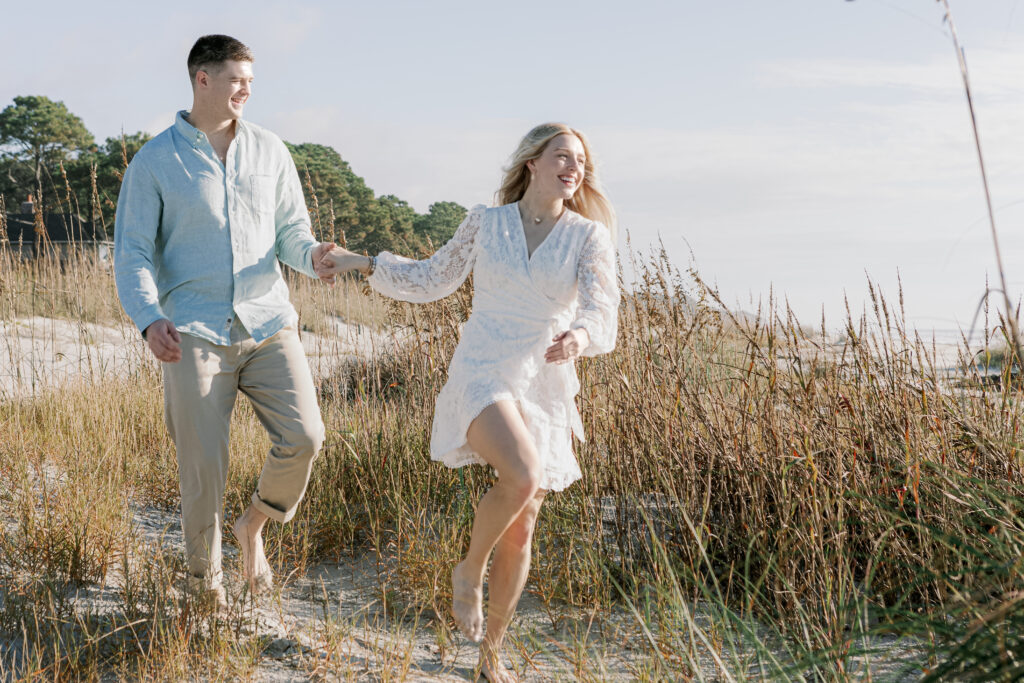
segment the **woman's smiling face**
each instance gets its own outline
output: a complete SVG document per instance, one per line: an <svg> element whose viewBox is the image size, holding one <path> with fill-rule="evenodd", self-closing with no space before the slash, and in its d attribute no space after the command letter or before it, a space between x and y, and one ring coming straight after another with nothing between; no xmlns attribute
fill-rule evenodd
<svg viewBox="0 0 1024 683"><path fill-rule="evenodd" d="M564 200L571 199L584 180L586 159L583 143L574 134L559 134L550 141L538 158L527 162L528 167L532 174L530 184L544 195L556 195Z"/></svg>

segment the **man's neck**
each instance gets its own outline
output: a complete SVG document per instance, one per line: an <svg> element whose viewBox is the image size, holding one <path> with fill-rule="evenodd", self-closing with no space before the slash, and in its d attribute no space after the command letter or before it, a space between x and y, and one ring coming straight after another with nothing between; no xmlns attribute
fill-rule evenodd
<svg viewBox="0 0 1024 683"><path fill-rule="evenodd" d="M236 128L236 119L222 119L217 116L204 115L203 111L195 106L188 116L188 122L196 128L206 134L207 138L221 162L226 163L228 150L235 136Z"/></svg>
<svg viewBox="0 0 1024 683"><path fill-rule="evenodd" d="M206 134L211 141L215 139L233 138L236 130L236 119L223 119L215 115L210 115L204 112L193 103L193 109L188 113L187 120L192 126Z"/></svg>

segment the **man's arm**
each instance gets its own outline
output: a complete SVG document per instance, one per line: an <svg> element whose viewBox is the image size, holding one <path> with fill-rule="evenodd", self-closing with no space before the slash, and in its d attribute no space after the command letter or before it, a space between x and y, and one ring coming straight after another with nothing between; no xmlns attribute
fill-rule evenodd
<svg viewBox="0 0 1024 683"><path fill-rule="evenodd" d="M172 322L167 319L159 303L154 260L156 238L162 212L162 201L157 183L151 173L137 157L127 168L119 194L115 222L115 246L114 259L115 281L120 301L124 309L146 339L154 355L163 362L177 362L180 358L180 337Z"/></svg>
<svg viewBox="0 0 1024 683"><path fill-rule="evenodd" d="M155 321L166 317L159 303L154 262L155 244L162 211L162 199L155 179L141 161L135 158L126 170L119 195L115 219L114 259L115 281L120 301L126 312L142 333Z"/></svg>
<svg viewBox="0 0 1024 683"><path fill-rule="evenodd" d="M303 194L300 178L290 154L283 143L279 143L283 160L277 182L275 219L276 239L276 253L279 260L296 270L314 278L318 277L315 268L322 255L331 248L331 243L319 243L312 234L310 219ZM333 282L333 278L325 278L325 281Z"/></svg>

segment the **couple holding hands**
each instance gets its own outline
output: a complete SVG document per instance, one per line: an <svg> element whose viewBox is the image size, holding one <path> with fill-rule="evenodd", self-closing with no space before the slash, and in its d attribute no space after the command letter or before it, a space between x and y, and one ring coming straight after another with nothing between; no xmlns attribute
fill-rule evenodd
<svg viewBox="0 0 1024 683"><path fill-rule="evenodd" d="M253 52L227 35L200 37L187 57L194 104L136 154L124 175L115 222L115 277L120 300L163 368L166 424L176 447L190 588L213 608L226 606L221 569L221 534L231 412L239 390L248 397L272 444L250 505L232 527L242 552L244 576L252 593L268 591L274 582L262 545L262 529L269 519L287 523L303 496L325 430L279 262L330 283L339 275L358 270L378 293L406 301L427 302L449 295L474 273L473 309L453 356L447 382L437 397L430 444L430 457L452 468L474 463L493 466L498 478L478 502L467 555L452 571L452 613L461 632L481 645L480 671L492 681L514 680L499 657L504 636L527 578L534 525L546 492L563 490L582 475L572 449L572 436L584 437L574 399L579 387L572 360L614 348L619 298L614 256L615 215L599 184L589 147L582 133L561 124L538 125L521 140L504 175L494 208L473 207L448 243L426 260L412 260L385 251L371 258L314 240L298 174L282 140L240 117L251 92ZM483 580L488 575L488 619L483 615Z"/></svg>

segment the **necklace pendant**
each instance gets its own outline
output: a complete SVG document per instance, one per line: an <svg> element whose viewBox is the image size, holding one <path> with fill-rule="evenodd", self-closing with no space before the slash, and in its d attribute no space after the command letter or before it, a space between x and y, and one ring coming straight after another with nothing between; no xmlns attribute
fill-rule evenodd
<svg viewBox="0 0 1024 683"><path fill-rule="evenodd" d="M540 217L536 217L533 219L535 224L540 224L542 219Z"/></svg>

